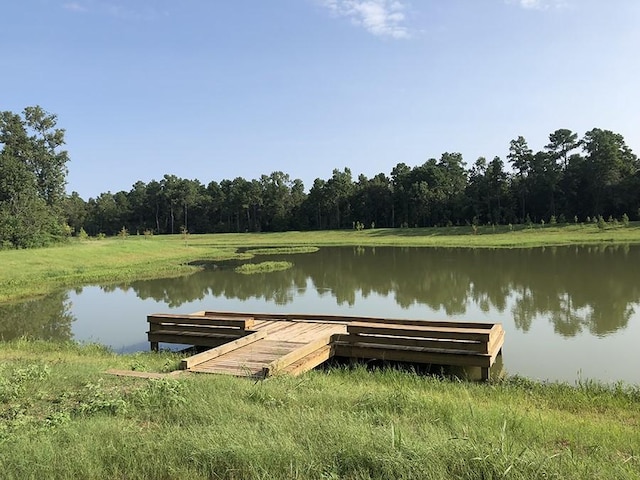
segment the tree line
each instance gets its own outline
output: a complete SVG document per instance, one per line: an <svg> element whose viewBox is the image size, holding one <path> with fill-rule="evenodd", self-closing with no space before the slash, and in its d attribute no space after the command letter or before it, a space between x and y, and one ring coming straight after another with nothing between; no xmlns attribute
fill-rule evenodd
<svg viewBox="0 0 640 480"><path fill-rule="evenodd" d="M249 180L239 177L206 183L166 174L159 180L137 181L129 191L106 192L84 201L76 192L64 195L67 153L59 149L64 143L64 130L56 128L56 117L37 107L27 107L22 116L2 111L0 122L0 247L24 247L42 245L68 234L113 235L119 232L167 234L188 231L194 233L245 232L390 227L407 227L585 221L596 218L638 218L640 214L640 178L638 158L626 144L622 135L596 127L581 136L567 129L559 129L549 134L549 144L535 153L522 135L511 141L505 158L479 158L468 168L460 153L446 153L413 167L400 162L387 173L379 173L371 178L361 174L356 179L349 168L334 169L329 179L317 178L307 192L302 181L278 171Z"/></svg>
<svg viewBox="0 0 640 480"><path fill-rule="evenodd" d="M279 171L250 180L240 177L204 183L171 175L145 183L138 180L128 192L104 193L85 202L74 192L66 201L66 215L70 226L77 232L82 226L89 234L117 234L123 227L131 232L178 233L183 229L196 233L215 232L255 232L390 227L422 227L433 226L586 221L590 219L629 216L638 219L640 204L640 179L638 158L627 146L622 136L607 130L593 129L580 138L571 130L561 129L549 134L549 142L542 151L533 152L522 135L510 142L506 163L498 156L490 160L480 158L468 169L460 153L443 153L439 159L432 158L414 168L400 162L388 174L380 173L370 178L360 174L356 179L349 168L334 169L329 179L316 178L307 193L302 181Z"/></svg>

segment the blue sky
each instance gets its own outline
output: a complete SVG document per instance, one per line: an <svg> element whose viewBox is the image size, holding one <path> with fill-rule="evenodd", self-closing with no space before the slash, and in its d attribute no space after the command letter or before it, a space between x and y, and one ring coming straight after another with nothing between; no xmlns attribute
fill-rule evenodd
<svg viewBox="0 0 640 480"><path fill-rule="evenodd" d="M25 106L38 105L58 116L59 127L65 128L70 160L67 191L77 191L85 200L107 191L129 190L136 181L160 180L165 173L206 182L239 176L250 179L279 170L304 181L307 190L316 178L329 179L334 168L349 167L354 175L388 174L399 161L414 167L447 151L462 153L469 167L479 157L506 156L510 140L522 134L535 151L544 147L552 130L568 128L581 134L597 126L622 134L637 155L640 151L640 0L22 0L3 3L0 37L0 110L22 111Z"/></svg>

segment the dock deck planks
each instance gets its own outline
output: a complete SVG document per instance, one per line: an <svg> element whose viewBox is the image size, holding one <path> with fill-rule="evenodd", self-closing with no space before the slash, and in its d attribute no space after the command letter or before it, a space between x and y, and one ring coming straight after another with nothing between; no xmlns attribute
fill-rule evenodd
<svg viewBox="0 0 640 480"><path fill-rule="evenodd" d="M148 319L150 324L149 339L155 349L158 341L193 344L212 348L183 360L180 369L192 372L224 374L255 378L264 378L281 373L295 375L308 371L334 356L362 359L379 359L443 365L464 365L481 367L483 379L488 379L489 369L502 349L504 334L501 324L410 320L362 317L297 314L267 314L201 311L190 315L150 315Z"/></svg>

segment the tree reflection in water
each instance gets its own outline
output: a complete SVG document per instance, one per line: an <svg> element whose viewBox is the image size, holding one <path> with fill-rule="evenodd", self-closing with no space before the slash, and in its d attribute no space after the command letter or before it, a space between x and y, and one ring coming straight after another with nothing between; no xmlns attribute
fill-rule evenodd
<svg viewBox="0 0 640 480"><path fill-rule="evenodd" d="M451 316L465 315L469 311L510 313L517 329L527 333L535 321L547 319L559 336L571 337L585 331L597 336L606 336L627 327L640 298L640 272L634 266L640 264L640 246L573 246L529 249L446 249L436 248L360 247L324 248L314 253L291 256L275 255L268 259L294 261L294 267L290 270L254 275L241 275L233 271L234 263L221 264L193 275L171 279L161 279L102 287L104 291L133 290L140 299L153 299L174 308L195 301L211 302L211 297L244 300L258 299L284 307L301 296L312 294L321 297L333 296L338 305L354 306L358 297L365 299L371 295L393 298L400 309L423 305ZM61 340L72 339L71 325L74 320L68 294L58 293L45 298L0 307L0 337L6 340L23 336Z"/></svg>
<svg viewBox="0 0 640 480"><path fill-rule="evenodd" d="M68 341L72 339L72 323L76 320L71 311L71 304L68 292L60 292L49 296L15 304L0 305L0 339L6 341L21 338L39 339L59 341Z"/></svg>
<svg viewBox="0 0 640 480"><path fill-rule="evenodd" d="M503 312L510 306L516 327L526 333L537 318L546 318L552 323L557 334L568 337L587 331L598 336L605 336L626 327L640 298L640 273L631 266L640 262L640 248L625 246L575 246L525 249L467 249L364 247L323 248L319 252L291 257L282 256L274 259L289 259L295 263L294 268L285 271L245 276L233 272L233 265L222 266L178 279L135 282L122 288L132 288L141 299L151 298L174 307L210 296L243 300L260 299L280 305L291 303L296 295L310 288L322 295L332 294L338 304L354 305L357 294L365 298L371 294L393 297L400 307L407 308L413 305L425 305L434 310L443 310L448 315L464 315L471 304L485 312L493 310Z"/></svg>

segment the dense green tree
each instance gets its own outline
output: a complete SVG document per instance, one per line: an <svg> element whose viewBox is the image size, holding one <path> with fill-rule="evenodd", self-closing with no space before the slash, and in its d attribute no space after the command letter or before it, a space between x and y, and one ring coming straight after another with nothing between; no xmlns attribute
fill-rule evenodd
<svg viewBox="0 0 640 480"><path fill-rule="evenodd" d="M325 187L327 191L328 198L333 210L333 214L332 223L330 224L331 228L341 228L350 227L352 223L351 212L351 198L354 187L350 168L344 168L344 170L334 169L332 173L332 177L327 181Z"/></svg>
<svg viewBox="0 0 640 480"><path fill-rule="evenodd" d="M212 181L207 185L206 190L203 194L203 205L204 205L209 226L207 231L214 232L225 231L225 221L223 217L223 207L225 203L225 197L220 184L214 181Z"/></svg>
<svg viewBox="0 0 640 480"><path fill-rule="evenodd" d="M392 227L409 225L410 207L410 200L411 180L410 175L411 169L405 163L399 163L391 170L391 184L393 197L392 204Z"/></svg>
<svg viewBox="0 0 640 480"><path fill-rule="evenodd" d="M465 201L464 193L468 180L462 155L459 153L443 153L438 163L438 168L441 174L439 188L441 192L441 207L436 222L440 224L453 223L458 223L464 219Z"/></svg>
<svg viewBox="0 0 640 480"><path fill-rule="evenodd" d="M69 159L66 151L61 149L64 144L64 129L56 128L57 117L44 111L40 106L26 107L21 115L8 111L0 112L0 247L27 247L40 246L65 237L70 232L64 223L63 206L67 170L66 165Z"/></svg>
<svg viewBox="0 0 640 480"><path fill-rule="evenodd" d="M518 138L511 141L507 157L515 171L516 179L515 184L520 193L521 221L525 221L526 213L527 178L530 172L533 156L533 152L529 147L527 142L523 136L519 136Z"/></svg>
<svg viewBox="0 0 640 480"><path fill-rule="evenodd" d="M353 210L353 218L361 223L367 228L374 226L381 227L387 227L391 226L391 221L392 193L390 181L383 173L379 173L373 179L367 179L365 175L360 175L354 189L352 204Z"/></svg>
<svg viewBox="0 0 640 480"><path fill-rule="evenodd" d="M553 156L546 152L541 151L535 153L531 158L529 174L527 179L529 198L529 210L533 218L537 220L549 219L552 216L556 216L556 202L561 175L560 165L556 163Z"/></svg>
<svg viewBox="0 0 640 480"><path fill-rule="evenodd" d="M87 203L82 199L78 193L74 191L63 200L63 208L64 216L68 225L70 226L73 232L77 234L85 225L87 214Z"/></svg>
<svg viewBox="0 0 640 480"><path fill-rule="evenodd" d="M566 170L568 165L569 153L579 147L581 142L578 139L578 135L570 130L568 129L558 129L549 135L549 143L545 147L551 156L552 159L557 162L562 162L561 166L563 170Z"/></svg>
<svg viewBox="0 0 640 480"><path fill-rule="evenodd" d="M443 198L443 191L440 187L441 183L440 177L441 173L438 168L437 160L434 158L430 158L423 164L412 169L409 176L411 184L410 191L410 195L411 203L413 208L409 217L409 225L416 227L428 226L433 224L433 217Z"/></svg>
<svg viewBox="0 0 640 480"><path fill-rule="evenodd" d="M153 180L147 184L145 194L147 206L152 209L155 229L156 233L164 233L161 229L161 219L163 211L164 203L163 187L161 183L155 180Z"/></svg>
<svg viewBox="0 0 640 480"><path fill-rule="evenodd" d="M487 179L487 162L485 157L479 157L468 172L468 183L466 189L466 194L469 214L474 222L483 222L488 221L490 208L489 189Z"/></svg>
<svg viewBox="0 0 640 480"><path fill-rule="evenodd" d="M329 228L330 202L328 190L326 186L326 181L320 178L316 178L302 206L302 210L308 219L309 227L316 230Z"/></svg>
<svg viewBox="0 0 640 480"><path fill-rule="evenodd" d="M618 213L621 208L623 202L618 188L625 178L634 175L638 169L638 158L627 146L622 136L611 131L596 128L587 132L584 137L583 146L585 153L586 171L589 175L588 188L592 197L592 210L594 214L604 215L610 212Z"/></svg>
<svg viewBox="0 0 640 480"><path fill-rule="evenodd" d="M130 212L130 231L143 232L148 229L153 229L153 203L148 201L147 194L147 185L141 181L137 181L127 195Z"/></svg>
<svg viewBox="0 0 640 480"><path fill-rule="evenodd" d="M269 175L262 175L259 180L262 200L261 223L261 230L266 231L282 231L287 229L289 225L289 221L293 206L292 197L292 184L289 175L277 170Z"/></svg>
<svg viewBox="0 0 640 480"><path fill-rule="evenodd" d="M121 216L114 195L110 192L104 192L94 199L90 198L88 202L88 225L85 229L89 234L94 235L100 234L115 235L121 229L122 225L120 220Z"/></svg>

